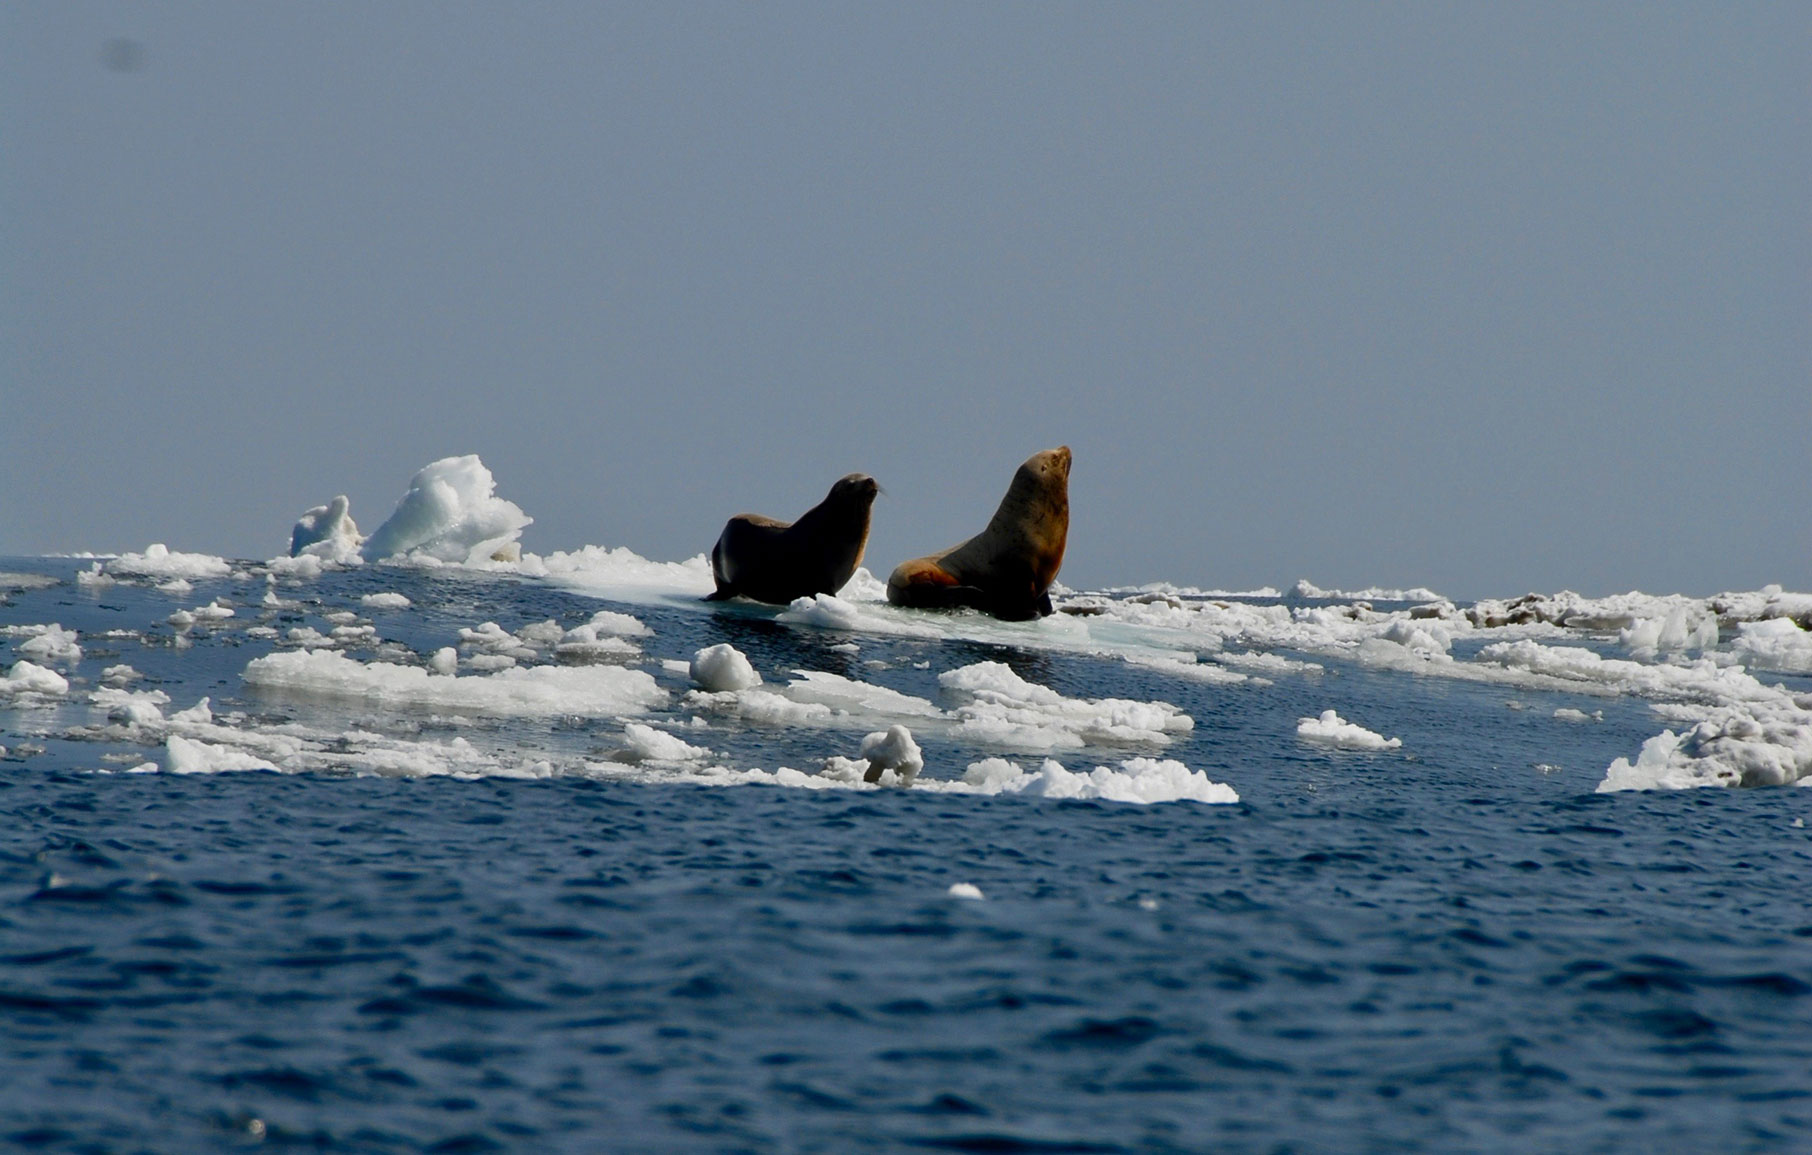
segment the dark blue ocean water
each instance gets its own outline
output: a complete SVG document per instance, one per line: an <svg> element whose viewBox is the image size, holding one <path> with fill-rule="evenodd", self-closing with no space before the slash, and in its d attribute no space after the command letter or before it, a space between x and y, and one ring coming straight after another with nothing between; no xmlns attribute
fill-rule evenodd
<svg viewBox="0 0 1812 1155"><path fill-rule="evenodd" d="M1812 796L1792 789L1595 795L1605 765L1663 728L1642 702L1535 693L1422 678L1339 664L1264 686L1204 686L1113 661L970 644L860 639L889 669L853 669L838 634L779 625L764 615L622 606L656 631L643 648L658 660L730 640L765 671L826 668L931 697L939 671L990 658L1069 695L1173 701L1197 720L1171 756L1240 791L1239 805L1132 805L897 791L846 793L653 781L408 779L258 772L197 776L117 772L162 751L108 739L83 699L105 666L128 661L183 709L204 694L257 725L385 723L364 711L252 695L238 674L271 643L247 637L263 582L201 582L180 597L128 583L93 592L70 581L77 562L9 559L0 569L58 575L61 585L6 595L0 625L57 622L81 632L85 654L63 705L0 709L0 1140L22 1150L187 1152L277 1147L339 1151L1796 1151L1812 1149L1812 847L1803 824ZM281 629L356 608L388 638L427 654L480 621L581 623L601 604L524 581L365 568L283 591L306 604L269 614ZM555 718L474 724L471 741L559 759L607 744L620 723ZM825 733L723 724L709 744L738 765L811 767L828 752ZM1404 742L1400 752L1341 754L1298 743L1294 720L1330 706ZM178 638L166 615L223 594L241 606L237 626ZM984 752L924 738L928 778L953 778ZM408 611L360 610L358 596L382 588L414 598ZM1557 724L1559 705L1605 711L1600 725ZM985 901L951 899L954 882L979 886Z"/></svg>

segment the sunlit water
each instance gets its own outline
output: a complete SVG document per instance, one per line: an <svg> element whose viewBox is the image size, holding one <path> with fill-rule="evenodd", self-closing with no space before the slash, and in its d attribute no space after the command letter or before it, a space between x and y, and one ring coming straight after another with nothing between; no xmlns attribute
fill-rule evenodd
<svg viewBox="0 0 1812 1155"><path fill-rule="evenodd" d="M0 1134L20 1148L53 1151L230 1151L269 1142L345 1151L1108 1151L1803 1150L1812 1145L1812 920L1805 794L1791 788L1593 794L1606 769L1659 729L1646 704L1420 677L1329 660L1263 684L1214 685L1098 656L791 627L764 610L611 605L526 580L367 566L282 589L289 606L261 608L262 580L196 581L188 592L75 583L80 562L10 559L2 568L62 579L6 595L0 625L59 622L82 638L68 696L0 704L0 1064ZM796 669L829 671L939 701L938 673L988 660L1071 697L1172 702L1196 721L1161 753L1236 789L1240 803L1136 805L894 789L858 791L700 785L701 775L622 762L623 721L572 716L458 719L258 692L241 680L247 662L280 646L253 627L332 629L326 613L349 611L418 661L482 622L582 624L600 607L634 614L654 632L637 643L673 704L647 713L733 768L817 768L829 754L855 755L861 731L712 719L683 730L685 677L661 664L730 641L775 685ZM249 732L367 730L397 744L462 739L496 766L538 765L540 778L168 772L166 749L109 721L86 697L114 664L129 664L178 711L208 696L214 716ZM1330 707L1403 744L1383 753L1339 752L1298 740L1296 721ZM921 732L927 784L1002 753L1034 767L1041 755L965 745ZM231 621L182 631L167 616L221 596L238 607ZM1058 754L1074 770L1150 750ZM406 594L406 610L361 605L376 590ZM1564 706L1603 716L1584 725L1554 718Z"/></svg>

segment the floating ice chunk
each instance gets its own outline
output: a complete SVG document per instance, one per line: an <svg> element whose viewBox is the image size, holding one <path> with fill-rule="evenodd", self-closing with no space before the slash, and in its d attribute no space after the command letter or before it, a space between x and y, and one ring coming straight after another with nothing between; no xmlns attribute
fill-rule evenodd
<svg viewBox="0 0 1812 1155"><path fill-rule="evenodd" d="M762 679L744 654L726 642L697 650L690 664L689 675L693 681L708 692L743 691L761 684Z"/></svg>
<svg viewBox="0 0 1812 1155"><path fill-rule="evenodd" d="M778 619L794 624L809 625L832 629L852 630L858 628L862 618L861 611L853 604L831 594L814 594L795 599L784 612L778 615Z"/></svg>
<svg viewBox="0 0 1812 1155"><path fill-rule="evenodd" d="M392 515L364 543L359 552L368 560L413 554L452 564L479 565L515 544L522 530L533 521L516 505L495 496L495 479L476 454L439 459L417 472Z"/></svg>
<svg viewBox="0 0 1812 1155"><path fill-rule="evenodd" d="M1391 621L1379 636L1411 650L1434 654L1446 654L1451 650L1452 636L1451 631L1437 621L1398 618Z"/></svg>
<svg viewBox="0 0 1812 1155"><path fill-rule="evenodd" d="M233 572L226 560L217 556L172 551L160 543L153 543L142 553L124 553L106 563L106 568L110 573L152 577L205 579L227 577Z"/></svg>
<svg viewBox="0 0 1812 1155"><path fill-rule="evenodd" d="M362 606L373 609L391 610L406 609L412 606L412 600L405 595L397 592L387 591L363 595L360 600Z"/></svg>
<svg viewBox="0 0 1812 1155"><path fill-rule="evenodd" d="M246 771L279 771L279 767L244 750L235 747L215 744L172 734L165 739L170 772L178 774L204 774Z"/></svg>
<svg viewBox="0 0 1812 1155"><path fill-rule="evenodd" d="M939 629L915 616L885 609L877 602L884 602L884 598L858 601L837 595L817 594L795 600L775 619L789 624L848 631L861 631L898 636L937 638L945 636Z"/></svg>
<svg viewBox="0 0 1812 1155"><path fill-rule="evenodd" d="M976 885L966 882L952 883L946 893L953 898L968 900L983 900L985 897L982 891Z"/></svg>
<svg viewBox="0 0 1812 1155"><path fill-rule="evenodd" d="M1552 716L1558 720L1576 723L1584 723L1599 722L1603 720L1603 711L1599 710L1589 713L1575 708L1564 707L1555 709Z"/></svg>
<svg viewBox="0 0 1812 1155"><path fill-rule="evenodd" d="M956 711L955 738L1037 751L1114 743L1168 745L1173 735L1194 729L1193 719L1171 703L1108 699L1069 699L1051 689L1025 681L1002 662L982 662L938 675L940 686L966 700Z"/></svg>
<svg viewBox="0 0 1812 1155"><path fill-rule="evenodd" d="M1125 658L1127 663L1214 685L1234 685L1251 681L1249 675L1228 669L1216 663L1200 660L1194 652L1171 651L1156 653L1128 653Z"/></svg>
<svg viewBox="0 0 1812 1155"><path fill-rule="evenodd" d="M1395 737L1386 739L1382 735L1341 719L1334 709L1322 711L1318 718L1299 718L1297 730L1298 737L1304 740L1346 749L1381 751L1401 747L1401 740Z"/></svg>
<svg viewBox="0 0 1812 1155"><path fill-rule="evenodd" d="M878 578L865 567L858 566L845 586L836 592L836 596L847 602L884 602L886 598L886 583Z"/></svg>
<svg viewBox="0 0 1812 1155"><path fill-rule="evenodd" d="M471 661L476 668L500 668L517 660L531 661L540 656L535 647L517 635L506 631L495 621L486 621L476 628L462 628L458 631L462 647L479 651ZM487 655L509 657L510 663L482 661ZM556 625L553 637L558 638L560 632Z"/></svg>
<svg viewBox="0 0 1812 1155"><path fill-rule="evenodd" d="M509 654L482 652L470 656L467 660L467 667L475 672L486 673L512 668L518 665L517 657Z"/></svg>
<svg viewBox="0 0 1812 1155"><path fill-rule="evenodd" d="M632 722L625 725L626 751L637 762L655 761L681 763L698 761L710 756L709 749L692 745L675 736L647 725Z"/></svg>
<svg viewBox="0 0 1812 1155"><path fill-rule="evenodd" d="M4 679L0 679L0 698L34 696L62 696L68 693L69 683L62 675L27 660L16 661Z"/></svg>
<svg viewBox="0 0 1812 1155"><path fill-rule="evenodd" d="M1479 651L1475 661L1481 664L1494 664L1532 676L1532 682L1588 692L1629 693L1650 697L1683 699L1714 703L1772 700L1778 694L1739 668L1721 668L1709 657L1678 664L1657 665L1621 659L1606 659L1589 650L1572 646L1550 646L1526 640L1490 644Z"/></svg>
<svg viewBox="0 0 1812 1155"><path fill-rule="evenodd" d="M1784 592L1778 584L1771 584L1758 591L1742 593L1725 593L1706 600L1708 609L1719 616L1722 622L1733 624L1746 621L1757 621L1787 618L1794 620L1804 629L1812 630L1812 593L1798 593Z"/></svg>
<svg viewBox="0 0 1812 1155"><path fill-rule="evenodd" d="M105 572L101 562L94 562L89 569L77 573L76 578L78 586L90 592L98 592L116 584L116 579Z"/></svg>
<svg viewBox="0 0 1812 1155"><path fill-rule="evenodd" d="M1137 757L1120 762L1120 769L1098 766L1086 773L1073 773L1054 760L1046 759L1036 773L1026 774L1017 764L1001 759L987 759L970 765L964 776L962 787L984 794L1019 794L1061 799L1101 800L1141 804L1186 801L1214 804L1238 803L1238 794L1228 785L1211 781L1202 771L1190 771L1181 761Z"/></svg>
<svg viewBox="0 0 1812 1155"><path fill-rule="evenodd" d="M924 699L885 687L848 678L828 672L799 670L785 691L788 697L801 703L821 703L840 713L858 716L922 719L943 718L943 713L934 704Z"/></svg>
<svg viewBox="0 0 1812 1155"><path fill-rule="evenodd" d="M563 587L585 593L625 601L671 598L687 600L701 598L716 589L709 560L702 553L682 562L655 562L624 548L607 549L593 545L571 552L557 551L540 560L543 574Z"/></svg>
<svg viewBox="0 0 1812 1155"><path fill-rule="evenodd" d="M40 574L0 571L0 592L26 591L50 588L60 584L60 580L53 576Z"/></svg>
<svg viewBox="0 0 1812 1155"><path fill-rule="evenodd" d="M168 720L173 724L187 726L203 726L212 724L214 719L209 696L203 696L193 707L171 714Z"/></svg>
<svg viewBox="0 0 1812 1155"><path fill-rule="evenodd" d="M608 610L601 610L594 613L583 628L588 629L597 637L611 636L628 638L653 636L653 631L640 620L632 615Z"/></svg>
<svg viewBox="0 0 1812 1155"><path fill-rule="evenodd" d="M796 702L778 693L760 689L745 689L738 691L713 692L696 690L687 694L681 704L682 708L733 716L758 724L778 726L793 725L827 725L836 721L836 715L830 706L815 702Z"/></svg>
<svg viewBox="0 0 1812 1155"><path fill-rule="evenodd" d="M161 691L129 691L108 687L93 691L90 701L94 708L104 711L109 719L132 727L151 728L161 727L165 721L162 709L170 700L168 695Z"/></svg>
<svg viewBox="0 0 1812 1155"><path fill-rule="evenodd" d="M273 653L249 662L244 674L246 682L262 690L333 699L360 701L376 706L513 716L577 715L584 717L617 716L636 713L665 702L669 696L646 672L609 666L543 666L508 669L486 676L453 677L432 675L422 668L384 663L364 664L327 649Z"/></svg>
<svg viewBox="0 0 1812 1155"><path fill-rule="evenodd" d="M428 662L428 668L435 674L445 676L452 676L456 674L458 663L458 653L454 647L449 646L438 649L431 657Z"/></svg>
<svg viewBox="0 0 1812 1155"><path fill-rule="evenodd" d="M1790 616L1738 623L1738 634L1731 644L1731 655L1751 668L1789 673L1812 674L1812 632L1802 628Z"/></svg>
<svg viewBox="0 0 1812 1155"><path fill-rule="evenodd" d="M327 505L314 507L305 512L292 528L289 556L294 558L305 554L336 563L355 563L359 561L359 546L363 539L349 514L349 501L345 495L335 496Z"/></svg>
<svg viewBox="0 0 1812 1155"><path fill-rule="evenodd" d="M76 631L62 628L57 622L48 625L21 627L14 630L31 635L17 646L17 652L21 657L45 664L75 665L81 661L82 652Z"/></svg>
<svg viewBox="0 0 1812 1155"><path fill-rule="evenodd" d="M1648 657L1660 654L1681 653L1689 649L1702 650L1715 647L1718 641L1717 619L1707 611L1684 605L1675 605L1662 617L1638 618L1631 626L1620 630L1620 641L1636 656Z"/></svg>
<svg viewBox="0 0 1812 1155"><path fill-rule="evenodd" d="M595 612L588 622L564 632L555 646L555 652L564 661L595 661L618 660L639 655L639 647L627 638L652 636L653 631L632 615L606 610Z"/></svg>
<svg viewBox="0 0 1812 1155"><path fill-rule="evenodd" d="M868 767L864 777L864 782L884 782L887 774L891 773L900 786L910 786L923 768L924 762L922 754L907 727L895 723L885 731L870 733L863 739L859 755L867 761Z"/></svg>
<svg viewBox="0 0 1812 1155"><path fill-rule="evenodd" d="M129 664L118 664L104 668L100 679L103 685L114 687L122 687L144 676Z"/></svg>
<svg viewBox="0 0 1812 1155"><path fill-rule="evenodd" d="M1761 786L1795 784L1812 778L1812 714L1784 694L1773 701L1736 704L1712 708L1710 715L1680 735L1669 729L1645 742L1635 762L1620 758L1613 762L1597 789L1602 792L1632 789L1682 788L1704 786Z"/></svg>

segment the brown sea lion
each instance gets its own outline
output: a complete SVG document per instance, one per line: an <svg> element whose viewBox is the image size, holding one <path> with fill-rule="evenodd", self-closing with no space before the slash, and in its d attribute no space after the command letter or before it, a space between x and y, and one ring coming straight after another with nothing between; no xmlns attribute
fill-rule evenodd
<svg viewBox="0 0 1812 1155"><path fill-rule="evenodd" d="M1066 544L1069 516L1067 485L1072 461L1070 448L1062 446L1035 454L1019 467L1007 492L986 528L978 535L943 552L901 563L892 573L887 584L887 600L896 605L925 608L972 607L1004 620L1024 620L1052 613L1048 591L1061 566Z"/></svg>
<svg viewBox="0 0 1812 1155"><path fill-rule="evenodd" d="M864 555L878 483L869 476L857 473L838 479L825 499L791 524L756 514L740 514L729 520L711 552L716 589L706 600L723 600L739 595L770 604L787 604L800 597L835 592L847 583Z"/></svg>

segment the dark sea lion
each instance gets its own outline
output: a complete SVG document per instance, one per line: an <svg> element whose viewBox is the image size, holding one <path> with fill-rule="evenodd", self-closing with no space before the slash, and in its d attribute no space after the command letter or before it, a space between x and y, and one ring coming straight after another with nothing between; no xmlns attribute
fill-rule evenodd
<svg viewBox="0 0 1812 1155"><path fill-rule="evenodd" d="M770 604L787 604L800 597L835 592L847 583L862 559L870 529L872 506L879 488L874 478L858 473L839 478L825 499L791 524L756 514L740 514L729 520L711 552L716 589L706 600L723 600L739 595Z"/></svg>
<svg viewBox="0 0 1812 1155"><path fill-rule="evenodd" d="M978 535L946 551L901 563L892 573L887 584L887 599L895 605L924 608L975 607L1003 620L1024 620L1052 613L1048 591L1061 565L1066 545L1069 513L1067 486L1072 458L1070 448L1062 446L1035 454L1018 468L1009 488L987 527Z"/></svg>

